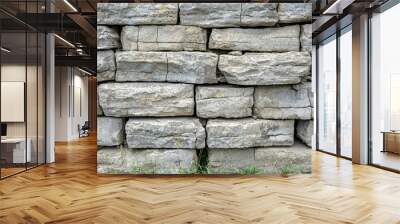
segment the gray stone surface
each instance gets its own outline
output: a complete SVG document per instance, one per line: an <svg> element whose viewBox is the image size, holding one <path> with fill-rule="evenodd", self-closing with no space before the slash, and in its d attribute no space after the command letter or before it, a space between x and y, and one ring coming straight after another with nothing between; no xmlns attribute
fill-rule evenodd
<svg viewBox="0 0 400 224"><path fill-rule="evenodd" d="M202 3L180 3L179 5L180 21L182 25L193 25L203 27L236 27L240 25L241 5L240 3Z"/></svg>
<svg viewBox="0 0 400 224"><path fill-rule="evenodd" d="M121 51L116 53L117 68L116 77L116 81L154 81L158 82L163 81L173 82L194 83L200 84L203 83L217 83L216 69L218 58L217 54L206 52L149 52L127 51Z"/></svg>
<svg viewBox="0 0 400 224"><path fill-rule="evenodd" d="M116 71L115 57L114 52L111 50L108 50L104 51L98 51L97 54L97 81L99 82L113 80L115 79L115 69Z"/></svg>
<svg viewBox="0 0 400 224"><path fill-rule="evenodd" d="M278 9L279 19L279 23L296 23L307 22L311 23L312 15L312 3L280 3Z"/></svg>
<svg viewBox="0 0 400 224"><path fill-rule="evenodd" d="M122 31L121 36L123 48L125 50L154 51L205 51L207 42L207 30L202 28L193 26L169 25L164 26L125 26Z"/></svg>
<svg viewBox="0 0 400 224"><path fill-rule="evenodd" d="M207 133L207 144L209 148L244 148L270 146L289 146L293 144L294 138L294 120L268 120L245 118L246 119L223 120L221 119L209 120L206 127Z"/></svg>
<svg viewBox="0 0 400 224"><path fill-rule="evenodd" d="M312 147L312 143L313 129L313 120L300 120L296 121L296 135L301 141L307 145L307 146Z"/></svg>
<svg viewBox="0 0 400 224"><path fill-rule="evenodd" d="M311 52L312 50L312 24L301 25L301 36L300 34L301 49L302 51L306 51Z"/></svg>
<svg viewBox="0 0 400 224"><path fill-rule="evenodd" d="M98 86L99 101L105 115L108 116L122 117L137 116L191 116L194 112L194 87L190 84L155 83L103 83Z"/></svg>
<svg viewBox="0 0 400 224"><path fill-rule="evenodd" d="M310 74L311 66L311 57L308 52L288 52L284 53L247 53L242 56L220 55L218 66L219 70L223 73L228 83L243 85L267 85L290 84L295 84L300 82L303 77Z"/></svg>
<svg viewBox="0 0 400 224"><path fill-rule="evenodd" d="M214 29L212 31L209 42L209 48L212 49L231 50L246 51L280 52L293 51L299 51L300 47L300 43L299 39L300 33L300 27L296 24L291 26L287 26L275 28L252 28L248 29L238 28Z"/></svg>
<svg viewBox="0 0 400 224"><path fill-rule="evenodd" d="M121 41L123 50L131 50L135 51L138 50L138 45L139 27L137 26L123 26L121 32Z"/></svg>
<svg viewBox="0 0 400 224"><path fill-rule="evenodd" d="M161 118L157 119L149 118L130 118L126 125L126 139L129 148L165 148L196 149L194 148L200 149L205 147L205 138L206 136L204 128L197 118Z"/></svg>
<svg viewBox="0 0 400 224"><path fill-rule="evenodd" d="M241 18L240 22L241 26L249 26L253 27L258 26L274 26L278 21L279 20L277 10L277 5L279 4L273 3L242 3L241 10Z"/></svg>
<svg viewBox="0 0 400 224"><path fill-rule="evenodd" d="M124 123L123 119L119 118L105 117L98 117L97 132L97 145L100 146L115 146L119 145L123 143L123 137Z"/></svg>
<svg viewBox="0 0 400 224"><path fill-rule="evenodd" d="M266 174L286 174L309 173L311 172L311 150L301 143L296 142L292 147L274 147L260 148L238 149L208 149L208 171L213 174L223 173L224 174L255 174L259 173Z"/></svg>
<svg viewBox="0 0 400 224"><path fill-rule="evenodd" d="M140 149L114 148L105 148L98 150L97 156L98 164L98 173L111 174L115 173L136 174L187 174L196 173L198 160L197 157L196 150L192 149Z"/></svg>
<svg viewBox="0 0 400 224"><path fill-rule="evenodd" d="M110 49L120 48L121 47L120 40L120 36L117 28L113 27L105 26L97 26L97 49L101 50Z"/></svg>
<svg viewBox="0 0 400 224"><path fill-rule="evenodd" d="M178 12L178 3L112 3L97 3L97 23L101 25L103 24L110 25L142 25L173 24L177 24Z"/></svg>
<svg viewBox="0 0 400 224"><path fill-rule="evenodd" d="M306 88L298 88L296 89L289 85L282 86L265 86L256 88L254 98L255 100L254 113L257 117L267 119L300 119L305 120L312 119L313 111L311 105L311 100L309 96L309 90Z"/></svg>
<svg viewBox="0 0 400 224"><path fill-rule="evenodd" d="M196 86L196 112L198 117L207 118L217 118L215 117L233 118L248 117L252 115L253 97L254 87L240 88L232 86L223 86Z"/></svg>

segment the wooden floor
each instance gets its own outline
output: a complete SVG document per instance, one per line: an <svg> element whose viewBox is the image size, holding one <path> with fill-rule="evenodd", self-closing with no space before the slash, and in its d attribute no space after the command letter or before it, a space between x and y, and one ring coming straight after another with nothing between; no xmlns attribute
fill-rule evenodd
<svg viewBox="0 0 400 224"><path fill-rule="evenodd" d="M288 178L280 177L142 177L134 176L97 176L96 171L96 143L94 138L87 139L69 144L57 144L56 164L40 167L7 179L0 181L0 223L116 223L211 223L215 224L238 223L362 223L380 224L400 223L400 175L371 167L353 165L348 161L317 152L313 153L313 174L294 176Z"/></svg>

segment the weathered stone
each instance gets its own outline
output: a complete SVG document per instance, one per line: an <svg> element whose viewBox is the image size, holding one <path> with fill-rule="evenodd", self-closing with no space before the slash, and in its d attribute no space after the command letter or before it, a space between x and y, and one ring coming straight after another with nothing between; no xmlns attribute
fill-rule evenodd
<svg viewBox="0 0 400 224"><path fill-rule="evenodd" d="M310 100L308 89L302 88L295 89L291 86L285 85L287 86L273 86L257 87L255 90L255 97L254 95L255 102L254 113L257 117L267 119L300 119L305 120L312 119L312 113L313 113Z"/></svg>
<svg viewBox="0 0 400 224"><path fill-rule="evenodd" d="M97 26L97 49L101 50L110 49L120 48L121 46L120 41L120 37L117 29L112 27L106 26Z"/></svg>
<svg viewBox="0 0 400 224"><path fill-rule="evenodd" d="M227 53L230 55L239 56L243 55L243 52L241 51L231 51Z"/></svg>
<svg viewBox="0 0 400 224"><path fill-rule="evenodd" d="M254 88L252 87L243 88L239 88L231 86L196 86L196 112L198 117L207 118L213 118L220 117L231 118L248 117L252 115L253 98Z"/></svg>
<svg viewBox="0 0 400 224"><path fill-rule="evenodd" d="M168 73L167 56L166 52L150 52L128 51L120 51L116 53L117 68L116 77L116 81L166 81L167 73Z"/></svg>
<svg viewBox="0 0 400 224"><path fill-rule="evenodd" d="M225 120L219 119L209 120L206 127L207 133L207 144L209 148L243 148L269 146L288 146L293 144L294 134L294 121L290 120L260 120L245 118L246 119Z"/></svg>
<svg viewBox="0 0 400 224"><path fill-rule="evenodd" d="M278 11L279 17L279 23L294 23L307 22L311 22L312 16L312 3L279 3Z"/></svg>
<svg viewBox="0 0 400 224"><path fill-rule="evenodd" d="M307 146L312 147L312 143L313 129L314 129L313 124L313 120L300 120L296 121L296 135L301 141L307 145Z"/></svg>
<svg viewBox="0 0 400 224"><path fill-rule="evenodd" d="M302 51L306 51L311 52L312 50L312 26L311 24L301 25L301 36L300 34L301 49Z"/></svg>
<svg viewBox="0 0 400 224"><path fill-rule="evenodd" d="M130 118L126 125L126 139L129 148L184 148L193 149L197 148L200 149L205 147L205 130L197 118L161 118L157 119L147 118L136 118L138 119Z"/></svg>
<svg viewBox="0 0 400 224"><path fill-rule="evenodd" d="M117 67L116 78L117 81L163 81L174 82L195 83L199 84L204 83L217 83L216 73L216 69L218 58L217 54L205 52L149 52L127 51L116 52Z"/></svg>
<svg viewBox="0 0 400 224"><path fill-rule="evenodd" d="M97 155L98 161L98 173L106 173L111 174L115 173L136 174L189 174L196 173L198 160L196 154L196 150L192 149L143 149L109 148L105 148L98 151Z"/></svg>
<svg viewBox="0 0 400 224"><path fill-rule="evenodd" d="M98 51L97 54L97 80L98 82L105 81L114 80L115 78L115 72L116 68L115 61L115 56L113 51L112 50L109 50L105 51Z"/></svg>
<svg viewBox="0 0 400 224"><path fill-rule="evenodd" d="M125 50L156 51L206 51L207 35L207 31L199 27L175 25L168 25L166 26L125 26L122 31L121 36L123 48Z"/></svg>
<svg viewBox="0 0 400 224"><path fill-rule="evenodd" d="M242 3L241 12L241 18L240 22L241 26L274 26L278 21L279 20L277 10L277 4L275 3Z"/></svg>
<svg viewBox="0 0 400 224"><path fill-rule="evenodd" d="M97 116L102 116L103 114L102 108L100 106L98 100L97 103Z"/></svg>
<svg viewBox="0 0 400 224"><path fill-rule="evenodd" d="M300 28L297 24L292 26L288 26L276 28L251 29L235 28L217 29L213 29L210 37L209 44L210 49L232 50L247 51L255 51L276 52L299 51L300 47L299 34L300 36Z"/></svg>
<svg viewBox="0 0 400 224"><path fill-rule="evenodd" d="M138 41L139 31L139 27L135 26L125 26L122 28L121 35L121 41L123 50L138 50Z"/></svg>
<svg viewBox="0 0 400 224"><path fill-rule="evenodd" d="M260 173L265 174L286 174L307 173L311 173L311 150L297 141L292 147L276 147L260 148L238 149L208 149L208 171L213 174L256 174Z"/></svg>
<svg viewBox="0 0 400 224"><path fill-rule="evenodd" d="M311 58L308 52L288 52L284 53L247 53L242 56L220 55L218 67L219 69L224 75L228 83L243 85L267 85L290 84L295 84L301 82L301 78L310 74L311 64Z"/></svg>
<svg viewBox="0 0 400 224"><path fill-rule="evenodd" d="M205 3L179 3L180 15L180 23L183 25L191 25L209 28L210 27L235 27L240 26L241 4L239 3L211 3L213 4Z"/></svg>
<svg viewBox="0 0 400 224"><path fill-rule="evenodd" d="M189 84L154 83L105 83L98 86L99 97L99 101L105 115L108 116L122 117L137 116L191 116L194 112L194 89L193 85Z"/></svg>
<svg viewBox="0 0 400 224"><path fill-rule="evenodd" d="M98 122L97 127L97 145L102 146L114 146L122 144L123 140L123 125L124 127L123 119L119 118L105 117L98 117L97 122Z"/></svg>
<svg viewBox="0 0 400 224"><path fill-rule="evenodd" d="M142 25L173 24L177 24L178 12L178 4L176 3L133 3L97 3L97 24L116 25Z"/></svg>

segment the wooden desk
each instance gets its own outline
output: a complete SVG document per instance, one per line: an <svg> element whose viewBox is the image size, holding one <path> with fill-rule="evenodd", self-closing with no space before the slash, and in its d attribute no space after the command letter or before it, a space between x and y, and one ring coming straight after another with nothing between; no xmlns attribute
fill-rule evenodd
<svg viewBox="0 0 400 224"><path fill-rule="evenodd" d="M25 138L4 138L6 139L1 139L1 144L2 156L6 161L6 163L20 163L31 162L31 147L32 143L30 138L28 138L25 142ZM26 153L25 150L25 146L26 142L28 143L26 149Z"/></svg>
<svg viewBox="0 0 400 224"><path fill-rule="evenodd" d="M383 152L390 152L398 154L400 154L400 131L389 131L385 132L381 132L383 133Z"/></svg>

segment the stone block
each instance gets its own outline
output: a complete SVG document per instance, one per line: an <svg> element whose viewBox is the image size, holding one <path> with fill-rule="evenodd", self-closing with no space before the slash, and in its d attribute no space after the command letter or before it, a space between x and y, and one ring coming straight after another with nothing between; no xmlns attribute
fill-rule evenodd
<svg viewBox="0 0 400 224"><path fill-rule="evenodd" d="M312 3L279 3L278 11L279 17L279 23L302 23L306 22L311 23L312 17Z"/></svg>
<svg viewBox="0 0 400 224"><path fill-rule="evenodd" d="M123 119L119 118L107 117L98 117L97 122L97 145L100 146L115 146L120 145L123 143L124 129L124 123Z"/></svg>
<svg viewBox="0 0 400 224"><path fill-rule="evenodd" d="M301 82L302 78L310 74L311 72L311 57L308 52L287 52L285 53L247 53L241 56L225 55L220 55L218 67L225 77L228 83L242 85L271 85L294 84Z"/></svg>
<svg viewBox="0 0 400 224"><path fill-rule="evenodd" d="M252 115L253 97L254 87L240 88L232 86L220 85L222 86L196 86L196 112L198 117L207 118L218 118L216 117L233 118L248 117Z"/></svg>
<svg viewBox="0 0 400 224"><path fill-rule="evenodd" d="M103 83L98 86L99 102L106 116L122 117L141 116L157 116L161 117L166 116L192 116L194 113L194 88L192 84L153 83Z"/></svg>
<svg viewBox="0 0 400 224"><path fill-rule="evenodd" d="M210 148L245 148L271 146L289 146L293 144L294 138L294 120L266 120L245 118L243 119L224 120L220 119L209 120L206 127L207 133L207 146Z"/></svg>
<svg viewBox="0 0 400 224"><path fill-rule="evenodd" d="M123 50L130 50L134 51L138 50L138 45L139 31L139 27L137 26L124 26L121 31L121 41Z"/></svg>
<svg viewBox="0 0 400 224"><path fill-rule="evenodd" d="M126 139L129 148L161 148L200 149L205 147L205 136L206 136L204 128L197 118L161 118L157 119L149 118L130 118L126 125Z"/></svg>
<svg viewBox="0 0 400 224"><path fill-rule="evenodd" d="M307 145L307 146L312 147L312 138L314 130L314 126L313 120L300 120L296 121L296 137L298 137L301 141Z"/></svg>
<svg viewBox="0 0 400 224"><path fill-rule="evenodd" d="M178 16L178 3L111 3L97 3L97 23L101 25L147 25L176 24Z"/></svg>
<svg viewBox="0 0 400 224"><path fill-rule="evenodd" d="M301 28L300 43L301 41L301 51L306 51L311 52L312 50L312 25L310 24L305 24L307 25L302 25Z"/></svg>
<svg viewBox="0 0 400 224"><path fill-rule="evenodd" d="M212 30L209 42L209 48L212 49L228 50L247 51L270 52L276 52L299 51L300 47L300 43L299 39L300 33L300 26L296 25L289 26L270 28L252 28L248 29L238 28L212 29Z"/></svg>
<svg viewBox="0 0 400 224"><path fill-rule="evenodd" d="M98 51L97 54L97 80L98 82L114 80L115 78L116 65L114 52L111 50L108 50L104 51Z"/></svg>
<svg viewBox="0 0 400 224"><path fill-rule="evenodd" d="M119 31L118 32L117 28L106 26L97 26L97 49L102 50L119 48L121 47Z"/></svg>
<svg viewBox="0 0 400 224"><path fill-rule="evenodd" d="M242 3L241 10L241 18L240 22L241 26L248 26L252 27L261 26L274 26L278 21L279 20L277 10L277 4L275 3Z"/></svg>

